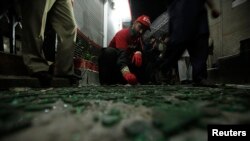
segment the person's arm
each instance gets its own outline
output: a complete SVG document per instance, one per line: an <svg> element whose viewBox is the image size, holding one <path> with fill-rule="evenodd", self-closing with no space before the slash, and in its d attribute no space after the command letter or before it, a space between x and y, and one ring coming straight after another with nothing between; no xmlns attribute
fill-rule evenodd
<svg viewBox="0 0 250 141"><path fill-rule="evenodd" d="M116 61L118 68L119 66L120 70L123 68L127 66L129 66L130 62L129 56L127 51L123 49L116 49L118 50L118 54L117 63Z"/></svg>
<svg viewBox="0 0 250 141"><path fill-rule="evenodd" d="M128 64L129 64L129 60L128 56L127 51L122 49L117 49L119 50L117 62L118 67L119 67L122 74L124 78L129 84L133 85L137 84L137 79L135 75L131 72L130 71Z"/></svg>
<svg viewBox="0 0 250 141"><path fill-rule="evenodd" d="M214 0L206 0L206 2L208 6L211 10L211 14L213 18L216 18L220 16L220 14L219 10L215 7Z"/></svg>

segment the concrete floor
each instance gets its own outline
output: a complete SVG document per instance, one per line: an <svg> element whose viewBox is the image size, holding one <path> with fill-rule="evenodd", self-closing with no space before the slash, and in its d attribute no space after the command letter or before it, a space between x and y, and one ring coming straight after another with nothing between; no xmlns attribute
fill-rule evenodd
<svg viewBox="0 0 250 141"><path fill-rule="evenodd" d="M149 86L87 86L76 88L58 88L42 89L20 88L13 88L7 91L0 91L0 140L7 141L22 141L26 140L39 141L51 140L56 141L139 141L161 141L165 140L174 141L207 141L207 124L250 124L250 87L242 85L228 85L217 88L206 88L186 86Z"/></svg>

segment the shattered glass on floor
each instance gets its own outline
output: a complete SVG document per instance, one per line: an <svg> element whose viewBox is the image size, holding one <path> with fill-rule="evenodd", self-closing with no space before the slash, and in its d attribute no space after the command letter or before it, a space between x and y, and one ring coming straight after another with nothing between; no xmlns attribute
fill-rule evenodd
<svg viewBox="0 0 250 141"><path fill-rule="evenodd" d="M32 140L41 141L49 140L62 141L144 141L207 141L207 124L250 124L250 89L246 87L197 88L193 87L173 86L138 86L134 87L124 86L88 86L79 88L61 88L41 89L19 88L12 89L8 91L1 91L0 100L0 139L6 141Z"/></svg>

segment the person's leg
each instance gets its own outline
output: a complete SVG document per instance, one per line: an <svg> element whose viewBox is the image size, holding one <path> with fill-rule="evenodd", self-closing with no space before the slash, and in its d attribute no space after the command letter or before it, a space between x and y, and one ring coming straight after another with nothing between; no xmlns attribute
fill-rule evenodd
<svg viewBox="0 0 250 141"><path fill-rule="evenodd" d="M192 66L190 61L190 57L186 57L185 60L187 68L187 80L189 80L189 82L192 82Z"/></svg>
<svg viewBox="0 0 250 141"><path fill-rule="evenodd" d="M186 44L184 43L180 43L182 44L173 44L169 46L168 47L166 51L165 53L164 51L164 53L162 61L160 61L160 68L163 75L166 75L174 66L175 65L176 65L179 59L185 50L186 48Z"/></svg>
<svg viewBox="0 0 250 141"><path fill-rule="evenodd" d="M3 36L0 30L0 51L2 51L3 53L4 49L3 40Z"/></svg>
<svg viewBox="0 0 250 141"><path fill-rule="evenodd" d="M182 58L178 60L178 66L179 78L181 82L185 80L187 80L187 68L186 64L185 59L183 56Z"/></svg>
<svg viewBox="0 0 250 141"><path fill-rule="evenodd" d="M103 85L111 85L115 84L122 83L123 78L121 73L117 66L116 62L118 57L118 51L114 48L109 47L107 48L103 48L101 53L98 59L99 72L99 76L100 84Z"/></svg>
<svg viewBox="0 0 250 141"><path fill-rule="evenodd" d="M44 35L43 50L46 60L51 61L49 62L54 62L55 60L55 55L56 51L55 53L56 41L56 33L51 24L47 21Z"/></svg>
<svg viewBox="0 0 250 141"><path fill-rule="evenodd" d="M26 0L21 3L22 5L22 18L23 24L22 22L23 30L23 34L22 39L23 43L22 48L23 59L25 64L31 73L34 73L44 71L48 71L49 67L48 63L45 59L42 49L42 45L44 40L44 31L47 17L47 13L49 10L51 3L46 0L41 0L37 1L31 0Z"/></svg>
<svg viewBox="0 0 250 141"><path fill-rule="evenodd" d="M51 12L49 16L49 19L58 36L58 44L56 57L55 66L55 70L54 72L56 76L66 76L64 77L72 76L74 75L74 71L73 60L75 46L74 45L76 38L76 30L77 32L76 24L73 11L73 7L71 1L72 0L56 0L56 1L51 10Z"/></svg>
<svg viewBox="0 0 250 141"><path fill-rule="evenodd" d="M208 37L206 36L201 36L195 41L193 46L189 46L188 50L190 55L190 60L192 65L193 73L193 80L195 83L199 83L201 80L206 79L207 79L207 66L206 62L208 57Z"/></svg>
<svg viewBox="0 0 250 141"><path fill-rule="evenodd" d="M52 77L49 73L48 70L49 70L49 66L44 56L44 54L42 50L42 47L44 39L44 31L46 23L47 18L47 14L54 2L54 0L46 1L48 0L41 0L37 1L31 0L26 0L21 3L22 19L23 32L22 41L23 41L22 48L23 59L24 63L27 67L30 72L32 77L38 78L41 86L44 87L49 87L51 83Z"/></svg>

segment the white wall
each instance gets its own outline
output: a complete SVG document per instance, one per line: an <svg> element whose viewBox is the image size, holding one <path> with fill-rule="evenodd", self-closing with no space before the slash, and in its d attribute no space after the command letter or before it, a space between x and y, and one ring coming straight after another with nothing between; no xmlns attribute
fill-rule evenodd
<svg viewBox="0 0 250 141"><path fill-rule="evenodd" d="M106 47L107 47L109 43L113 37L116 33L117 32L122 29L122 22L126 21L130 21L131 20L131 16L129 8L128 1L126 0L107 0L105 5L107 5L107 7L104 6L104 10L105 12L105 7L107 12L105 17L105 13L104 15L104 21L108 22L107 23L106 25L104 22L104 26L106 26L106 34L104 30L104 36L106 36L106 38L104 38L104 42L103 46ZM112 4L113 3L115 4ZM104 28L105 30L105 27Z"/></svg>
<svg viewBox="0 0 250 141"><path fill-rule="evenodd" d="M247 1L243 0L217 0L219 1L215 1L217 6L221 12L221 16L217 19L212 19L211 16L209 21L210 25L210 29L211 37L214 41L214 54L211 58L210 62L214 63L216 62L218 58L231 55L238 54L240 50L239 51L240 45L240 41L245 39L250 38L250 20L249 16L250 10L250 0ZM244 2L236 6L234 6L235 2L236 2L240 1Z"/></svg>
<svg viewBox="0 0 250 141"><path fill-rule="evenodd" d="M122 22L130 22L131 18L130 10L128 2L128 0L75 0L74 3L74 11L77 24L78 28L82 31L81 32L87 36L92 40L101 46L106 47L107 47L109 43L115 34L121 29L122 29Z"/></svg>
<svg viewBox="0 0 250 141"><path fill-rule="evenodd" d="M74 0L74 12L78 28L80 29L82 33L101 46L103 43L103 21L104 17L103 13L104 9L102 0Z"/></svg>

